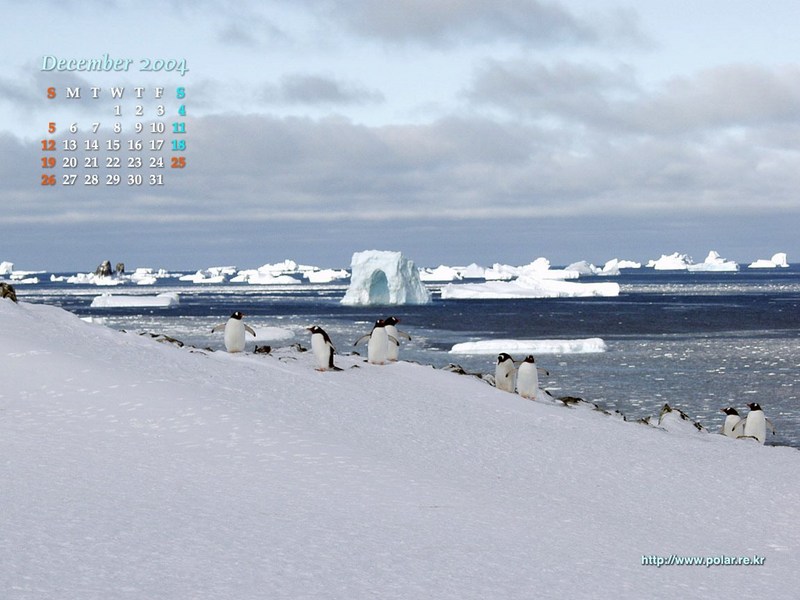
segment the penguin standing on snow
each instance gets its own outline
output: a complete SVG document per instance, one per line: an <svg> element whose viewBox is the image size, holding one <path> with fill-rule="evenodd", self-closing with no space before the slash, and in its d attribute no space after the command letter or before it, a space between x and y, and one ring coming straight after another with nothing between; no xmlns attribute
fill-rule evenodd
<svg viewBox="0 0 800 600"><path fill-rule="evenodd" d="M311 347L317 363L317 370L321 371L332 370L342 370L334 365L334 357L335 349L330 338L324 329L316 325L306 329L311 333Z"/></svg>
<svg viewBox="0 0 800 600"><path fill-rule="evenodd" d="M513 358L508 353L500 353L497 358L495 373L495 385L497 389L512 393L515 391L516 377L516 370Z"/></svg>
<svg viewBox="0 0 800 600"><path fill-rule="evenodd" d="M396 327L400 320L393 316L384 319L385 328L389 337L398 340L398 344L389 343L387 351L387 359L392 362L396 362L399 358L399 340L401 336L410 341L411 339L410 335L402 331L399 331Z"/></svg>
<svg viewBox="0 0 800 600"><path fill-rule="evenodd" d="M741 417L736 409L732 407L727 407L729 408L720 409L726 416L722 429L722 433L727 436L735 439L742 435L745 422Z"/></svg>
<svg viewBox="0 0 800 600"><path fill-rule="evenodd" d="M212 333L224 330L224 342L227 351L231 353L243 352L245 348L245 334L246 332L256 336L255 331L242 321L243 313L236 311L231 316L226 323L219 324L212 328Z"/></svg>
<svg viewBox="0 0 800 600"><path fill-rule="evenodd" d="M750 410L746 418L743 434L738 437L740 437L756 439L759 443L764 444L766 437L766 428L768 424L771 429L774 436L776 430L770 420L766 418L762 409L758 403L751 403L747 405Z"/></svg>
<svg viewBox="0 0 800 600"><path fill-rule="evenodd" d="M517 381L516 385L518 394L524 398L535 399L538 393L539 387L539 370L532 355L528 355L520 365L517 371ZM541 370L545 374L549 374L546 370Z"/></svg>
<svg viewBox="0 0 800 600"><path fill-rule="evenodd" d="M384 365L388 360L388 350L389 344L400 345L395 337L391 336L387 333L384 320L379 319L375 323L371 332L363 336L356 341L354 347L367 340L368 340L368 362L372 364Z"/></svg>
<svg viewBox="0 0 800 600"><path fill-rule="evenodd" d="M538 368L535 363L535 359L532 355L528 355L519 366L517 373L517 379L516 386L518 394L523 397L530 399L535 399L538 391Z"/></svg>

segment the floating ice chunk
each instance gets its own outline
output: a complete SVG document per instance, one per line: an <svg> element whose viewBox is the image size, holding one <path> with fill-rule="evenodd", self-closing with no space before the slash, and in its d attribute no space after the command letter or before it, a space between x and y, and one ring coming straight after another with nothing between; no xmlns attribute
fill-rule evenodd
<svg viewBox="0 0 800 600"><path fill-rule="evenodd" d="M687 265L687 269L692 272L705 271L739 271L739 265L734 261L730 261L722 258L717 252L712 250L709 253L703 263Z"/></svg>
<svg viewBox="0 0 800 600"><path fill-rule="evenodd" d="M428 304L431 300L430 293L421 282L419 272L414 263L399 252L369 250L353 254L351 265L351 283L340 303L350 305L386 305L409 304Z"/></svg>
<svg viewBox="0 0 800 600"><path fill-rule="evenodd" d="M434 269L426 268L420 269L420 277L421 281L440 282L445 282L463 279L457 268L441 265Z"/></svg>
<svg viewBox="0 0 800 600"><path fill-rule="evenodd" d="M686 270L688 265L692 263L691 259L688 255L675 252L671 255L662 255L658 260L650 260L646 266L656 269L654 270Z"/></svg>
<svg viewBox="0 0 800 600"><path fill-rule="evenodd" d="M573 271L578 273L583 276L586 275L594 275L598 274L600 270L595 266L587 261L583 260L571 264L566 267L566 271Z"/></svg>
<svg viewBox="0 0 800 600"><path fill-rule="evenodd" d="M513 281L496 281L479 284L449 284L442 288L442 299L489 299L534 298L582 297L597 296L619 296L620 287L616 282L591 283L582 283L542 279L529 275L524 275Z"/></svg>
<svg viewBox="0 0 800 600"><path fill-rule="evenodd" d="M606 352L606 343L600 338L586 338L584 339L576 339L558 340L554 339L532 340L523 340L503 339L458 343L451 348L450 353L455 354L484 354L491 355L505 352L512 355L545 354L590 353Z"/></svg>
<svg viewBox="0 0 800 600"><path fill-rule="evenodd" d="M0 275L10 275L12 272L14 267L13 263L6 261L2 261L4 262L0 262Z"/></svg>
<svg viewBox="0 0 800 600"><path fill-rule="evenodd" d="M187 281L198 284L210 284L223 283L225 280L225 274L217 274L213 275L206 271L199 270L193 274L189 274L179 277L179 281Z"/></svg>
<svg viewBox="0 0 800 600"><path fill-rule="evenodd" d="M172 292L166 292L155 296L149 295L113 295L108 292L94 298L91 303L91 307L96 308L139 307L153 307L164 308L179 305L179 294Z"/></svg>
<svg viewBox="0 0 800 600"><path fill-rule="evenodd" d="M349 277L348 271L343 269L315 269L315 270L303 272L304 277L311 283L329 283L335 281L346 279Z"/></svg>
<svg viewBox="0 0 800 600"><path fill-rule="evenodd" d="M779 267L784 268L789 267L787 260L787 253L777 253L770 259L759 259L750 264L748 268L775 268Z"/></svg>

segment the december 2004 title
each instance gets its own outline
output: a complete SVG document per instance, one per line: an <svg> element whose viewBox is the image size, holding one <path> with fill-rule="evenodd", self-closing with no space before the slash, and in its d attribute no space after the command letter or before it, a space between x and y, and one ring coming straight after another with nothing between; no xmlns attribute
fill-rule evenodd
<svg viewBox="0 0 800 600"><path fill-rule="evenodd" d="M134 62L138 62L138 72L175 72L183 76L189 71L186 58L172 58L168 59L156 58L112 58L108 53L104 53L100 58L60 58L54 55L45 55L42 59L41 71L52 72L79 72L83 71L90 72L129 72Z"/></svg>

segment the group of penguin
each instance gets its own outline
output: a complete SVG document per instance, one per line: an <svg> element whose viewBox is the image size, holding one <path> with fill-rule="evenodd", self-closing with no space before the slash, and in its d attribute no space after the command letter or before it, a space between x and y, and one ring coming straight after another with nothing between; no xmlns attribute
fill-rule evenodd
<svg viewBox="0 0 800 600"><path fill-rule="evenodd" d="M515 392L526 399L536 399L539 389L539 373L550 375L547 371L538 367L533 356L529 355L516 366L516 362L508 353L500 353L497 358L495 373L495 388L511 393ZM366 341L368 346L367 362L379 365L397 361L399 353L399 338L412 339L408 334L397 329L398 318L392 316L376 321L371 331L354 342L354 347ZM765 443L767 426L775 433L775 428L757 403L750 403L748 416L743 419L735 408L729 407L721 410L726 416L722 429L724 435L737 439L755 439L761 444ZM255 331L242 321L244 314L236 310L225 323L221 323L212 328L212 332L224 331L224 341L227 352L244 352L246 332L256 337ZM342 370L334 364L335 348L327 332L315 324L307 329L311 334L311 348L319 371Z"/></svg>
<svg viewBox="0 0 800 600"><path fill-rule="evenodd" d="M363 336L356 341L354 347L366 341L368 345L368 362L380 365L397 361L399 356L399 338L412 339L408 334L397 329L399 321L396 317L390 316L376 321L370 333ZM235 311L228 320L213 327L212 332L224 331L224 342L227 351L231 353L243 352L245 348L245 337L247 332L255 337L255 331L242 320L244 316L240 311ZM318 325L306 328L311 334L311 348L316 360L318 370L322 371L331 370L342 370L334 365L335 348L327 332Z"/></svg>
<svg viewBox="0 0 800 600"><path fill-rule="evenodd" d="M766 417L764 412L758 403L748 403L749 412L747 416L743 419L735 408L731 407L720 409L726 416L725 420L722 427L722 433L727 436L736 439L754 439L763 444L765 443L767 427L769 426L774 436L775 429L771 421Z"/></svg>

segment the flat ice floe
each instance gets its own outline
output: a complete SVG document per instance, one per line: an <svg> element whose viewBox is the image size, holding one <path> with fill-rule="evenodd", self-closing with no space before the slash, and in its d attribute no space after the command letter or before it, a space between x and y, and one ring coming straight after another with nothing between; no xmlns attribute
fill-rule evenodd
<svg viewBox="0 0 800 600"><path fill-rule="evenodd" d="M142 307L158 307L162 308L176 306L180 303L178 292L166 292L156 295L143 295L123 294L113 295L109 293L103 294L94 298L91 303L91 307L96 308Z"/></svg>
<svg viewBox="0 0 800 600"><path fill-rule="evenodd" d="M615 282L583 283L543 279L528 274L512 281L499 281L471 284L449 284L443 287L441 293L443 299L492 299L537 298L588 297L597 296L610 297L619 295L620 289L619 284Z"/></svg>
<svg viewBox="0 0 800 600"><path fill-rule="evenodd" d="M455 354L483 354L490 355L504 352L512 355L543 354L597 353L606 351L606 343L600 338L587 338L583 339L558 340L556 339L528 340L500 339L458 343L451 348L450 353Z"/></svg>

